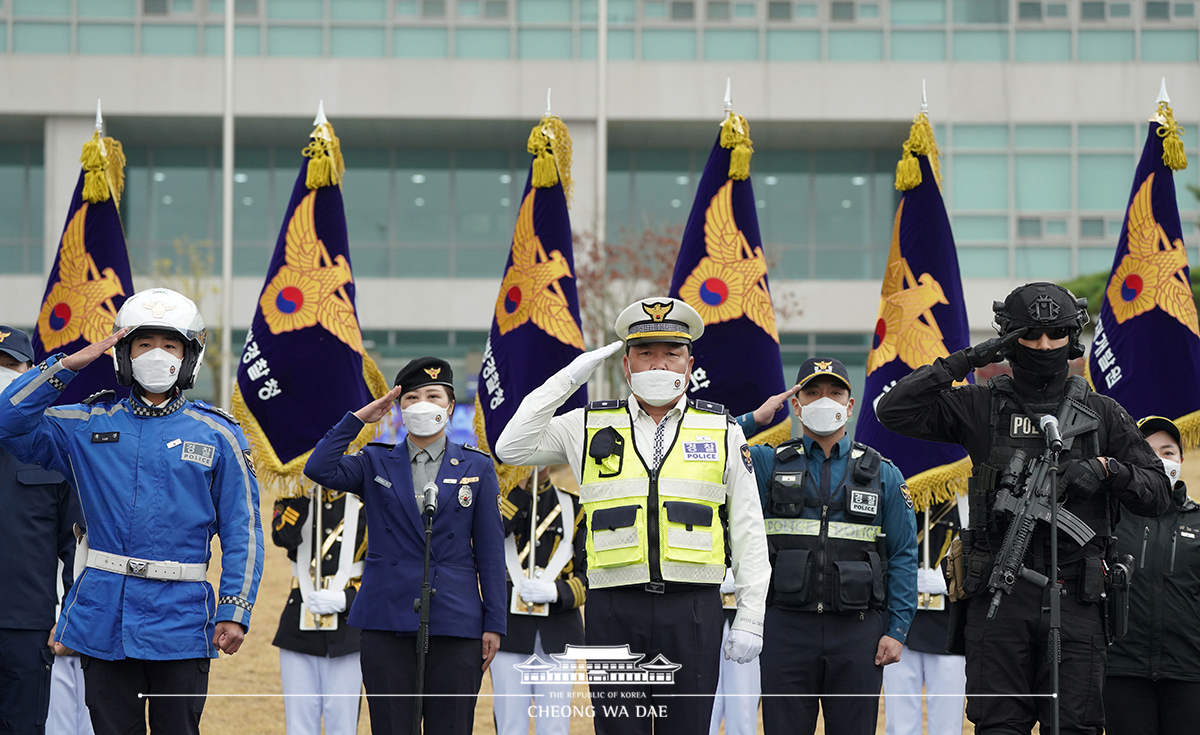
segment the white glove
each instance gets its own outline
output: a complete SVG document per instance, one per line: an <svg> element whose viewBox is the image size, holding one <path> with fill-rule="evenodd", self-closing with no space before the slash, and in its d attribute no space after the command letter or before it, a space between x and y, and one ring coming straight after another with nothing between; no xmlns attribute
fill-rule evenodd
<svg viewBox="0 0 1200 735"><path fill-rule="evenodd" d="M725 576L720 588L720 594L732 594L736 592L735 580L731 569L727 568Z"/></svg>
<svg viewBox="0 0 1200 735"><path fill-rule="evenodd" d="M594 370L610 356L620 350L624 343L618 340L598 349L583 353L576 357L565 369L572 385L581 385L587 382Z"/></svg>
<svg viewBox="0 0 1200 735"><path fill-rule="evenodd" d="M329 590L314 590L306 602L309 610L315 615L325 615L344 612L346 610L347 602L344 590Z"/></svg>
<svg viewBox="0 0 1200 735"><path fill-rule="evenodd" d="M731 629L725 643L724 650L725 658L740 664L748 663L758 656L762 649L763 643L762 637L755 633L740 629Z"/></svg>
<svg viewBox="0 0 1200 735"><path fill-rule="evenodd" d="M540 579L523 579L520 584L519 596L528 603L551 603L558 601L558 593L556 585L553 581L548 581Z"/></svg>
<svg viewBox="0 0 1200 735"><path fill-rule="evenodd" d="M917 569L917 589L919 593L944 594L948 593L944 575L939 567L930 569Z"/></svg>

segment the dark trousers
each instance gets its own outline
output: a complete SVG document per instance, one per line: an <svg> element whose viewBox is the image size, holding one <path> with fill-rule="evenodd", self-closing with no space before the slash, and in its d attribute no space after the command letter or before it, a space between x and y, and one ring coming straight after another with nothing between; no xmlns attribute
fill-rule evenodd
<svg viewBox="0 0 1200 735"><path fill-rule="evenodd" d="M591 700L594 710L594 724L597 735L655 734L660 735L707 733L718 679L724 618L718 587L694 587L662 594L648 593L642 588L589 589L585 615L585 639L588 646L627 646L630 653L643 655L637 665L645 666L660 656L680 667L673 671L673 684L590 684ZM590 677L595 677L595 661L589 661Z"/></svg>
<svg viewBox="0 0 1200 735"><path fill-rule="evenodd" d="M210 659L148 660L128 658L110 661L82 655L81 662L85 683L85 700L96 735L143 735L146 731L146 713L148 702L150 734L155 735L198 735L200 721L207 693ZM158 696L154 695L187 695L183 696Z"/></svg>
<svg viewBox="0 0 1200 735"><path fill-rule="evenodd" d="M1052 694L1051 666L1047 654L1049 623L1049 588L1042 589L1022 579L1017 581L1012 594L1004 595L993 619L986 618L992 597L986 594L970 599L965 630L967 715L980 735L1030 733L1035 722L1041 722L1041 732L1050 732L1053 719L1053 699L1047 696L1033 697L1029 694ZM1104 724L1102 689L1105 674L1107 644L1098 605L1080 602L1073 592L1061 595L1060 728L1062 734L1100 735ZM982 697L977 695L1006 695Z"/></svg>
<svg viewBox="0 0 1200 735"><path fill-rule="evenodd" d="M1200 682L1165 679L1155 680L1139 677L1109 676L1104 684L1105 732L1110 735L1182 735L1200 731Z"/></svg>
<svg viewBox="0 0 1200 735"><path fill-rule="evenodd" d="M0 629L0 732L4 735L42 735L47 717L53 653L48 646L49 630Z"/></svg>
<svg viewBox="0 0 1200 735"><path fill-rule="evenodd" d="M473 730L475 705L482 679L482 643L480 638L463 638L444 636L430 636L423 693L431 695L455 695L422 697L423 732L450 735L469 735ZM371 721L371 731L376 735L410 735L413 731L416 684L416 639L414 635L398 635L391 631L362 630L360 660ZM407 696L379 696L375 695L411 695Z"/></svg>
<svg viewBox="0 0 1200 735"><path fill-rule="evenodd" d="M764 731L768 735L797 733L810 735L815 731L819 704L823 711L826 732L841 735L873 735L876 730L879 694L882 686L882 668L874 664L879 642L886 628L885 613L874 611L859 613L822 613L789 611L772 606L767 609L764 625L764 646L760 658ZM828 694L861 696L818 697Z"/></svg>

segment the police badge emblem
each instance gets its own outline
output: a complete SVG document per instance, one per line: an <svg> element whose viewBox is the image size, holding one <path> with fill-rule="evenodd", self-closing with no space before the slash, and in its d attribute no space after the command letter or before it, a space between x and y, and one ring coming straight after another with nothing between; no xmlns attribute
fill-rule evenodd
<svg viewBox="0 0 1200 735"><path fill-rule="evenodd" d="M459 488L458 493L458 503L464 508L470 507L473 501L473 494L470 486L464 485Z"/></svg>
<svg viewBox="0 0 1200 735"><path fill-rule="evenodd" d="M740 451L744 465L749 473L754 474L753 465L751 453L748 444L743 444Z"/></svg>

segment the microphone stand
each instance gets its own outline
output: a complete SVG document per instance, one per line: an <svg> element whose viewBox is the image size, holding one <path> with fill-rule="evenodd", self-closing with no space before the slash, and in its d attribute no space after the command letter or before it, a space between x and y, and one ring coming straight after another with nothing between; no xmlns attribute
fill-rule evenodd
<svg viewBox="0 0 1200 735"><path fill-rule="evenodd" d="M1046 449L1049 453L1052 461L1049 472L1050 478L1050 575L1048 654L1050 659L1053 700L1052 735L1060 735L1060 672L1061 650L1061 600L1062 588L1058 566L1058 460L1063 444L1057 420L1047 415L1040 423L1046 440Z"/></svg>
<svg viewBox="0 0 1200 735"><path fill-rule="evenodd" d="M436 510L436 486L429 484L424 489L424 521L425 539L423 580L421 588L421 596L414 601L414 611L419 613L419 622L416 639L416 698L414 712L413 731L414 735L421 735L422 731L424 685L429 633L429 617L431 598L436 592L431 587L429 578L432 536L433 532L433 517Z"/></svg>

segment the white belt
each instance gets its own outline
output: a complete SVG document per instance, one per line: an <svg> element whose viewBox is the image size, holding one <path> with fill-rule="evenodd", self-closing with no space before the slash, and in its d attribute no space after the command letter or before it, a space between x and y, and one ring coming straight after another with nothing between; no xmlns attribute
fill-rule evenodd
<svg viewBox="0 0 1200 735"><path fill-rule="evenodd" d="M166 561L150 561L89 549L87 553L87 567L124 575L164 581L202 581L206 579L207 564L201 563L181 563Z"/></svg>

